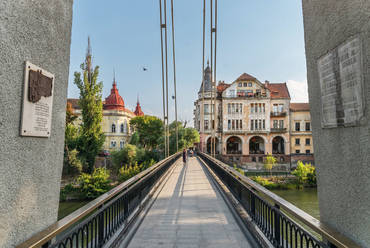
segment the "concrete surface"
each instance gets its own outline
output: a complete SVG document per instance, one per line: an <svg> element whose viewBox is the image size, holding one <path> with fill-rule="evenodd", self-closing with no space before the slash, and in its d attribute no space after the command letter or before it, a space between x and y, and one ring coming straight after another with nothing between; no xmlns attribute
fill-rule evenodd
<svg viewBox="0 0 370 248"><path fill-rule="evenodd" d="M318 192L321 221L336 229L364 247L370 247L370 168L369 164L370 158L370 125L369 121L370 111L370 83L370 41L370 1L366 0L302 0L304 21L305 44L307 64L308 86L313 133L313 141L315 153L315 161L317 172ZM321 124L320 103L321 90L319 84L318 59L345 42L351 37L359 34L361 38L362 60L364 91L363 91L365 106L364 117L357 125L350 127L323 128Z"/></svg>
<svg viewBox="0 0 370 248"><path fill-rule="evenodd" d="M184 167L182 163L177 165L169 179L140 226L129 246L135 248L164 247L220 247L251 247L238 226L233 217L212 181L208 177L196 157L190 157L187 164Z"/></svg>
<svg viewBox="0 0 370 248"><path fill-rule="evenodd" d="M72 0L39 0L35 1L13 0L2 0L0 4L0 101L1 105L0 120L0 247L13 247L42 230L56 221L58 211L60 183L62 168L64 137L65 115L69 69L72 16ZM51 132L51 138L19 137L21 116L24 70L26 60L46 70L55 75Z"/></svg>

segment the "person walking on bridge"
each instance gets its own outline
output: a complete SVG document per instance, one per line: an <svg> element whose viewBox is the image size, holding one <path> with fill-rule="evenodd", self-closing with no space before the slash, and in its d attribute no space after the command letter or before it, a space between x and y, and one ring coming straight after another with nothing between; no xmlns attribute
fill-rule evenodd
<svg viewBox="0 0 370 248"><path fill-rule="evenodd" d="M184 166L186 163L187 151L185 147L182 152L183 160Z"/></svg>

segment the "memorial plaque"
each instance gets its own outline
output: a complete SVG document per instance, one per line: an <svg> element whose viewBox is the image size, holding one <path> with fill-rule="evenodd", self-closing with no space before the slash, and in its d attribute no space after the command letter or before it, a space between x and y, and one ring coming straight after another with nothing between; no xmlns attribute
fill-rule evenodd
<svg viewBox="0 0 370 248"><path fill-rule="evenodd" d="M23 90L22 113L20 134L22 136L50 137L51 131L51 122L52 112L54 75L26 61L25 66L25 77Z"/></svg>
<svg viewBox="0 0 370 248"><path fill-rule="evenodd" d="M364 113L363 79L360 34L351 37L339 46L317 60L318 68L319 80L321 91L321 106L322 128L330 128L342 126L354 126L359 124Z"/></svg>

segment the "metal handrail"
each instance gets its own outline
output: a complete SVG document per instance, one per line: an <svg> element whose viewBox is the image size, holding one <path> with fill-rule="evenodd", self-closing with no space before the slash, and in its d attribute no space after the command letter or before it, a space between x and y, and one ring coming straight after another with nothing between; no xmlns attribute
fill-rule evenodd
<svg viewBox="0 0 370 248"><path fill-rule="evenodd" d="M156 169L165 164L181 153L179 152L164 159L159 162L136 175L109 191L90 202L79 209L70 214L64 218L48 227L42 231L17 246L17 248L26 248L41 247L62 232L101 206L106 202L110 200L116 196L120 193L129 188L135 182L143 178L151 172Z"/></svg>
<svg viewBox="0 0 370 248"><path fill-rule="evenodd" d="M253 190L262 194L267 198L272 201L274 205L279 207L281 209L286 211L290 214L322 236L326 240L337 247L360 248L361 246L357 244L353 241L347 237L343 235L334 229L321 222L312 216L280 197L268 190L262 186L243 175L236 171L231 167L224 163L202 152L197 152L204 156L218 166L228 173L234 176L242 183Z"/></svg>

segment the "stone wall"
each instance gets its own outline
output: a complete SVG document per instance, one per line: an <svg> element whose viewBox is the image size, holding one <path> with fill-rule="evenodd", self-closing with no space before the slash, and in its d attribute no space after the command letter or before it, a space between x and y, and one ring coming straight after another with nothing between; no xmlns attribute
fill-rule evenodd
<svg viewBox="0 0 370 248"><path fill-rule="evenodd" d="M69 69L72 17L72 0L41 0L35 1L13 0L3 0L0 4L0 66L0 100L1 104L0 123L0 230L0 247L12 247L26 240L55 222L57 218L60 184L62 169L64 138L65 115ZM50 138L30 137L20 137L20 129L25 61L28 61L55 75L52 116L51 133Z"/></svg>
<svg viewBox="0 0 370 248"><path fill-rule="evenodd" d="M317 170L318 191L321 220L364 247L370 247L370 165L370 125L369 121L370 111L370 69L370 21L370 2L366 0L302 0L303 7L305 42L307 65L309 97L313 131L313 141L315 152L315 162ZM351 77L347 77L352 72Z"/></svg>

